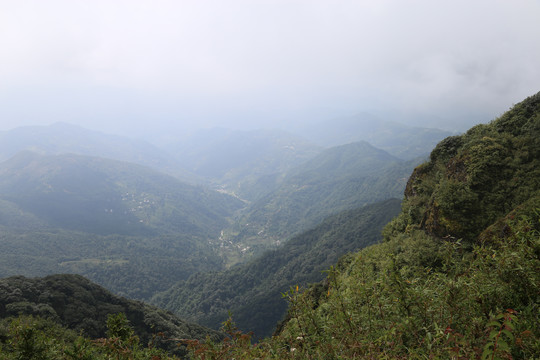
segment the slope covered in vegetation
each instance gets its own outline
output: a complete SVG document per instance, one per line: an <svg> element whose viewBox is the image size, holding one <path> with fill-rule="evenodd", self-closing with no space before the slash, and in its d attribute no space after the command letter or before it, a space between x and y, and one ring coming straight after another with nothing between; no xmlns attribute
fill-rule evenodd
<svg viewBox="0 0 540 360"><path fill-rule="evenodd" d="M101 158L69 154L64 155L46 156L29 151L25 151L0 164L0 199L13 204L21 214L29 214L45 222L50 227L62 228L101 234L123 234L128 235L166 233L197 235L201 236L214 235L227 225L227 217L243 205L237 198L184 183L173 177L139 165ZM1 225L14 226L3 218Z"/></svg>
<svg viewBox="0 0 540 360"><path fill-rule="evenodd" d="M408 182L401 214L384 229L385 241L342 259L338 265L331 269L326 281L303 292L293 288L288 293L290 304L287 320L274 337L254 346L228 322L231 340L223 343L195 344L194 358L200 359L215 355L239 359L274 358L377 359L381 358L402 359L452 358L457 359L531 359L540 357L540 196L540 93L525 100L489 124L476 126L462 136L447 138L434 149L428 162L416 168Z"/></svg>
<svg viewBox="0 0 540 360"><path fill-rule="evenodd" d="M225 321L224 328L230 335L225 341L186 341L193 359L533 359L540 358L540 175L540 93L527 99L489 124L476 126L462 136L447 138L434 149L428 162L415 169L407 184L401 212L383 231L384 241L343 258L331 269L323 282L305 289L293 285L288 292L289 308L286 319L271 338L252 344L250 335L238 331L232 321ZM97 343L56 340L65 339L64 335L47 334L46 342L31 336L36 332L25 332L24 320L16 319L8 327L0 327L0 346L7 351L8 359L25 358L25 350L37 345L55 351L58 341L69 349L89 349ZM135 358L133 349L127 346L130 336L119 337L122 332L114 331L107 334L117 336L97 344L104 344L93 358ZM112 328L125 329L111 321ZM151 358L148 352L138 357ZM67 355L67 359L84 358Z"/></svg>
<svg viewBox="0 0 540 360"><path fill-rule="evenodd" d="M100 158L76 155L45 156L30 152L24 152L0 164L0 276L22 275L29 276L42 276L54 273L75 273L82 274L116 292L140 299L147 298L196 272L219 269L222 263L219 255L209 243L210 239L217 238L222 228L228 226L230 215L244 204L231 196L181 182L175 178L139 165Z"/></svg>
<svg viewBox="0 0 540 360"><path fill-rule="evenodd" d="M89 338L103 338L107 336L107 320L110 315L124 314L141 342L145 344L153 340L155 345L170 350L176 351L178 341L173 339L205 339L208 335L215 340L223 338L220 333L180 319L170 313L144 303L130 300L114 295L103 288L78 275L54 275L41 278L33 278L15 277L0 279L0 318L16 317L22 315L29 315L46 319L72 330ZM153 338L157 333L162 333L162 338Z"/></svg>
<svg viewBox="0 0 540 360"><path fill-rule="evenodd" d="M238 227L232 241L241 243L248 247L248 252L257 253L259 243L268 246L268 244L278 243L315 226L328 217L341 211L358 208L362 206L391 198L401 197L405 186L407 177L420 160L403 161L392 156L386 152L376 148L365 142L358 142L327 149L312 159L288 172L285 178L277 189L252 204L238 222Z"/></svg>
<svg viewBox="0 0 540 360"><path fill-rule="evenodd" d="M232 312L236 320L243 330L254 331L258 337L269 336L274 329L277 322L282 319L286 311L287 303L280 295L294 285L305 285L322 280L324 276L324 271L346 253L360 249L379 241L382 227L399 212L401 202L395 198L386 201L343 212L328 218L316 227L293 238L277 250L268 251L247 263L220 273L199 273L179 283L166 292L157 295L151 300L156 304L173 311L182 317L213 328L219 328L220 324L227 319L228 311Z"/></svg>

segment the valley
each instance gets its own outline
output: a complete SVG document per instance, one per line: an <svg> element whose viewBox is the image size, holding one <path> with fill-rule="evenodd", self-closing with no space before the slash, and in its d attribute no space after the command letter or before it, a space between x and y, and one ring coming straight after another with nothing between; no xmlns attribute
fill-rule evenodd
<svg viewBox="0 0 540 360"><path fill-rule="evenodd" d="M477 125L461 136L432 129L419 129L384 121L369 135L361 117L343 120L345 131L330 131L326 122L308 138L320 140L317 144L297 135L279 131L238 131L217 129L159 147L110 136L62 124L43 129L17 129L0 137L11 140L0 148L6 159L0 163L0 269L2 296L0 314L5 318L21 315L43 318L92 338L108 336L106 314L125 313L124 326L130 322L137 336L148 343L151 331L159 331L167 337L186 340L178 355L185 356L189 351L210 356L225 346L233 353L272 358L291 358L291 346L309 358L342 352L354 359L356 346L362 346L365 356L381 356L380 348L369 348L363 343L391 335L421 352L428 336L402 319L406 318L430 332L431 339L442 336L430 322L436 307L441 310L440 321L468 336L480 336L479 330L466 327L464 305L450 305L450 295L435 288L437 281L459 288L460 296L469 301L468 292L480 300L475 326L481 327L481 315L508 307L520 313L522 328L536 338L538 329L530 329L531 315L538 300L535 294L537 233L539 134L539 97L538 93L490 124ZM527 258L519 291L506 278L515 279L517 268L498 263L506 273L483 279L490 266L482 250L511 258L504 241L522 241L518 255ZM63 312L81 302L83 298L97 299L99 318L89 313L82 320ZM225 335L217 331L231 319L250 342L220 343ZM453 276L462 272L485 280L472 290ZM116 153L91 150L106 147L110 140L118 141ZM389 343L385 346L396 358L403 355L402 347ZM432 350L444 357L448 348L433 340ZM497 286L501 293L488 301L490 286ZM521 351L535 353L526 339ZM208 344L199 343L208 333L214 340ZM167 340L158 348L173 353ZM171 312L145 305L140 299ZM261 342L260 347L251 347L250 340ZM363 129L358 137L350 137L358 129ZM406 331L416 334L414 339L407 338ZM473 354L470 346L463 353Z"/></svg>
<svg viewBox="0 0 540 360"><path fill-rule="evenodd" d="M540 0L502 1L332 1L324 0L40 1L0 1L0 360L540 360Z"/></svg>

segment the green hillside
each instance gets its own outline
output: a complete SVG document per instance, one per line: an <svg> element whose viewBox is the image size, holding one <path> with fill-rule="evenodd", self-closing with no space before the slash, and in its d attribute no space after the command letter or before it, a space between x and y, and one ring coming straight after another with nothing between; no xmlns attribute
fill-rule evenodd
<svg viewBox="0 0 540 360"><path fill-rule="evenodd" d="M316 225L326 217L341 211L355 208L394 197L401 197L408 176L418 161L402 161L364 142L359 142L328 149L312 159L290 171L279 187L274 191L251 205L239 221L233 241L239 242L249 249L256 254L261 244L265 246L281 242L291 236Z"/></svg>
<svg viewBox="0 0 540 360"><path fill-rule="evenodd" d="M74 273L83 275L118 294L138 299L147 299L157 292L166 290L180 280L185 279L195 272L217 270L223 267L221 258L208 243L207 239L180 235L154 236L99 235L55 229L48 230L42 229L31 231L15 231L1 226L0 241L0 276L22 275L27 276L41 276L58 273Z"/></svg>
<svg viewBox="0 0 540 360"><path fill-rule="evenodd" d="M54 275L41 278L26 278L20 276L0 279L0 319L25 315L29 315L50 320L77 333L94 339L107 337L107 319L109 315L124 313L142 344L147 344L153 340L153 335L163 333L162 337L155 339L154 345L179 354L185 354L185 349L177 349L176 342L167 339L204 339L208 336L216 341L222 339L222 334L212 330L180 319L170 313L140 302L130 300L114 295L97 285L78 275ZM5 336L0 328L0 338Z"/></svg>
<svg viewBox="0 0 540 360"><path fill-rule="evenodd" d="M79 273L118 293L142 299L147 298L195 272L219 269L222 262L209 240L219 237L220 231L229 225L229 218L244 204L237 199L224 194L185 184L172 177L138 165L99 158L73 155L44 156L29 152L23 152L0 165L0 276L18 275L41 276L53 273Z"/></svg>
<svg viewBox="0 0 540 360"><path fill-rule="evenodd" d="M535 359L540 357L540 175L540 92L522 102L489 124L476 126L462 136L447 138L434 149L428 162L416 168L408 182L402 213L384 229L385 242L367 248L344 259L332 269L324 282L305 291L292 288L287 296L290 302L287 320L274 337L253 346L228 323L232 339L226 343L198 345L194 359L208 358L218 353L225 353L227 358L309 359Z"/></svg>
<svg viewBox="0 0 540 360"><path fill-rule="evenodd" d="M539 95L535 95L516 106L498 119L487 125L477 125L461 136L450 137L438 144L431 154L431 161L419 167L412 173L405 192L405 211L396 224L401 223L402 229L406 226L420 228L430 234L439 237L451 236L473 242L482 231L501 217L528 201L533 201L540 193L540 146Z"/></svg>
<svg viewBox="0 0 540 360"><path fill-rule="evenodd" d="M270 335L278 321L284 316L287 305L280 295L294 285L305 285L322 280L324 276L323 271L327 269L345 254L370 245L380 240L382 227L400 211L400 202L394 198L386 201L361 208L342 212L325 220L315 228L293 238L277 250L269 251L247 263L220 273L196 274L165 292L157 295L152 299L153 303L173 311L181 316L210 327L217 328L227 319L228 310L232 312L239 326L245 330L254 331L257 336L262 337Z"/></svg>

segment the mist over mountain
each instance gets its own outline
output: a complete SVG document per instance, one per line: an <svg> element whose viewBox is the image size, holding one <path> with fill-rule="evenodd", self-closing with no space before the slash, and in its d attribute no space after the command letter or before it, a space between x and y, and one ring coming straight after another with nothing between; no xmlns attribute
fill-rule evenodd
<svg viewBox="0 0 540 360"><path fill-rule="evenodd" d="M453 133L439 129L409 126L402 123L386 120L369 113L361 113L354 116L337 118L313 123L301 130L302 134L308 139L323 146L335 146L360 141L366 141L376 147L384 150L396 157L407 160L422 156L426 156L438 142Z"/></svg>
<svg viewBox="0 0 540 360"><path fill-rule="evenodd" d="M540 360L540 67L540 1L330 1L326 0L90 1L2 1L0 15L0 360L223 359L476 359ZM213 327L212 331L181 319L189 319ZM144 304L149 301L177 314Z"/></svg>
<svg viewBox="0 0 540 360"><path fill-rule="evenodd" d="M195 182L197 177L184 170L174 158L165 151L143 140L137 140L118 135L113 135L91 130L68 123L55 123L48 126L28 126L0 132L0 161L7 160L22 150L28 150L45 155L56 155L69 153L107 158L134 163L150 167L169 173L186 181Z"/></svg>
<svg viewBox="0 0 540 360"><path fill-rule="evenodd" d="M115 135L109 135L62 123L51 126L19 128L1 133L0 153L6 160L0 164L0 224L4 230L4 261L0 274L36 276L60 272L74 272L84 275L118 293L144 299L197 271L217 270L246 260L254 255L288 241L290 237L316 225L326 217L338 212L401 195L407 174L419 160L404 161L363 141L326 149L299 136L279 130L242 131L227 129L210 129L190 135L178 134L177 141L156 145ZM388 132L389 142L399 143L399 132ZM191 186L177 179L188 178L203 185ZM386 135L379 131L372 139ZM335 135L329 130L329 139ZM118 279L110 277L116 272ZM417 135L410 133L411 140Z"/></svg>
<svg viewBox="0 0 540 360"><path fill-rule="evenodd" d="M305 150L288 158L280 141L289 135L275 134L265 143L260 132L228 137L228 131L217 133L216 142L205 142L195 153L214 155L200 173L208 187L190 185L151 167L100 157L67 153L49 155L25 150L0 163L0 275L44 275L63 272L81 274L117 293L153 302L216 329L232 309L242 330L255 330L260 346L250 346L250 336L236 331L231 322L226 322L234 341L218 343L191 342L192 357L204 358L208 354L227 352L249 358L292 358L301 353L317 358L339 353L356 359L359 351L376 359L390 351L397 359L406 353L427 354L435 351L443 358L456 351L472 358L497 352L517 358L531 358L540 337L534 317L538 300L538 221L538 93L492 122L473 127L463 135L447 137L435 146L426 163L424 157L404 160L364 141L320 149L302 145ZM61 318L59 310L29 293L32 299L21 297L23 289L46 288L18 277L4 280L9 293L2 311L8 325L28 321L20 315ZM238 180L250 178L249 165L275 153L276 159L246 183L252 194L266 183L266 189L251 201L227 194L233 187L224 180L237 169ZM81 286L55 286L71 281L69 276L46 280L66 303L80 300ZM518 335L521 342L497 349L491 341L504 328L503 342ZM1 344L17 344L17 335L10 330L0 337ZM251 154L243 157L236 139L244 139ZM455 330L458 351L446 346ZM80 278L70 277L87 289L95 286ZM269 334L281 318L272 338L259 339ZM399 145L399 130L390 136ZM405 196L402 205L390 196ZM214 143L221 152L218 157L211 149ZM112 311L123 311L118 307L103 304ZM74 316L75 327L85 325ZM320 273L330 266L327 277ZM517 323L515 330L504 324ZM140 322L140 314L132 322Z"/></svg>
<svg viewBox="0 0 540 360"><path fill-rule="evenodd" d="M174 164L183 162L201 181L221 192L202 186L189 185L163 173L158 161L153 168L101 157L72 154L76 152L103 155L118 140L118 151L111 154L111 158L120 157L131 148L145 160L147 144L110 136L67 125L59 124L51 127L17 129L9 133L12 142L4 147L6 154L19 148L38 149L23 151L0 164L0 224L5 230L3 237L4 261L0 274L37 276L60 272L74 272L84 275L118 293L144 299L197 271L217 270L248 259L253 255L288 241L290 237L315 225L326 217L343 210L398 196L402 193L407 174L418 161L405 162L364 142L324 149L293 135L279 131L258 131L246 132L218 129L202 133L192 139L167 148ZM223 192L237 193L235 198ZM240 200L239 195L253 201Z"/></svg>
<svg viewBox="0 0 540 360"><path fill-rule="evenodd" d="M215 185L226 189L245 199L252 200L261 196L270 189L264 186L258 186L259 182L274 177L276 182L289 170L311 158L320 152L322 148L304 139L300 136L279 130L260 130L244 131L220 128L201 130L170 144L165 147L176 159L182 166L198 176L205 178Z"/></svg>
<svg viewBox="0 0 540 360"><path fill-rule="evenodd" d="M196 186L186 184L173 177L139 165L101 158L77 155L41 155L30 152L23 152L0 164L0 197L17 205L22 210L46 221L53 227L60 227L103 234L169 233L198 234L218 233L227 222L225 218L241 207L241 202L232 197Z"/></svg>

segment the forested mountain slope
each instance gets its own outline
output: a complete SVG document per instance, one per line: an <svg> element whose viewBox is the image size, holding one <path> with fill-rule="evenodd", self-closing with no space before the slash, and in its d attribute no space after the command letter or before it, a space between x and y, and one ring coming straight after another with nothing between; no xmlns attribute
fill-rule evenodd
<svg viewBox="0 0 540 360"><path fill-rule="evenodd" d="M153 303L173 311L181 316L207 326L218 328L222 322L226 320L228 311L232 311L234 317L242 329L253 331L260 337L270 335L276 324L284 315L287 305L280 295L294 285L304 285L322 280L324 276L323 271L327 269L346 253L360 249L380 240L382 227L400 211L400 202L396 198L357 209L345 211L328 218L315 228L293 238L277 250L269 251L247 263L220 273L196 274L165 292L154 297Z"/></svg>
<svg viewBox="0 0 540 360"><path fill-rule="evenodd" d="M290 171L279 187L274 191L251 205L245 214L238 223L237 234L234 241L244 243L255 251L259 241L269 244L285 240L291 236L316 225L326 217L341 211L355 208L394 197L401 197L405 186L407 177L420 160L402 161L365 142L358 142L328 149L312 159Z"/></svg>
<svg viewBox="0 0 540 360"><path fill-rule="evenodd" d="M463 135L445 139L431 153L430 161L416 168L408 182L402 212L384 230L385 242L367 248L342 260L329 274L325 282L306 291L291 290L288 295L290 302L288 320L273 338L253 346L233 332L234 340L214 347L201 345L195 355L197 360L224 350L229 357L251 359L335 358L344 359L373 358L404 359L446 358L481 359L534 359L540 357L540 328L538 319L540 294L540 93L528 98L489 124L476 126Z"/></svg>
<svg viewBox="0 0 540 360"><path fill-rule="evenodd" d="M517 105L498 119L489 124L475 126L462 136L449 137L437 145L431 154L430 161L415 169L407 185L405 193L405 210L400 219L402 226L413 226L421 229L432 235L440 237L451 236L473 242L482 231L501 217L528 201L534 201L540 194L540 95L536 94Z"/></svg>
<svg viewBox="0 0 540 360"><path fill-rule="evenodd" d="M165 336L156 339L156 345L172 351L177 352L177 342L169 339L204 339L208 336L215 340L222 339L222 334L213 330L182 320L170 313L144 303L130 300L114 295L103 288L78 275L54 275L41 278L26 278L20 276L0 279L0 319L22 315L31 315L49 319L61 325L91 338L102 338L106 336L106 329L108 315L125 314L142 343L147 344L154 336L160 332Z"/></svg>
<svg viewBox="0 0 540 360"><path fill-rule="evenodd" d="M29 152L24 152L0 164L0 276L16 275L41 276L53 273L80 273L116 292L141 299L148 297L197 271L215 270L221 268L221 260L209 241L218 237L222 228L229 226L229 218L244 204L234 197L183 183L175 178L138 165L99 158L74 155L45 156Z"/></svg>

